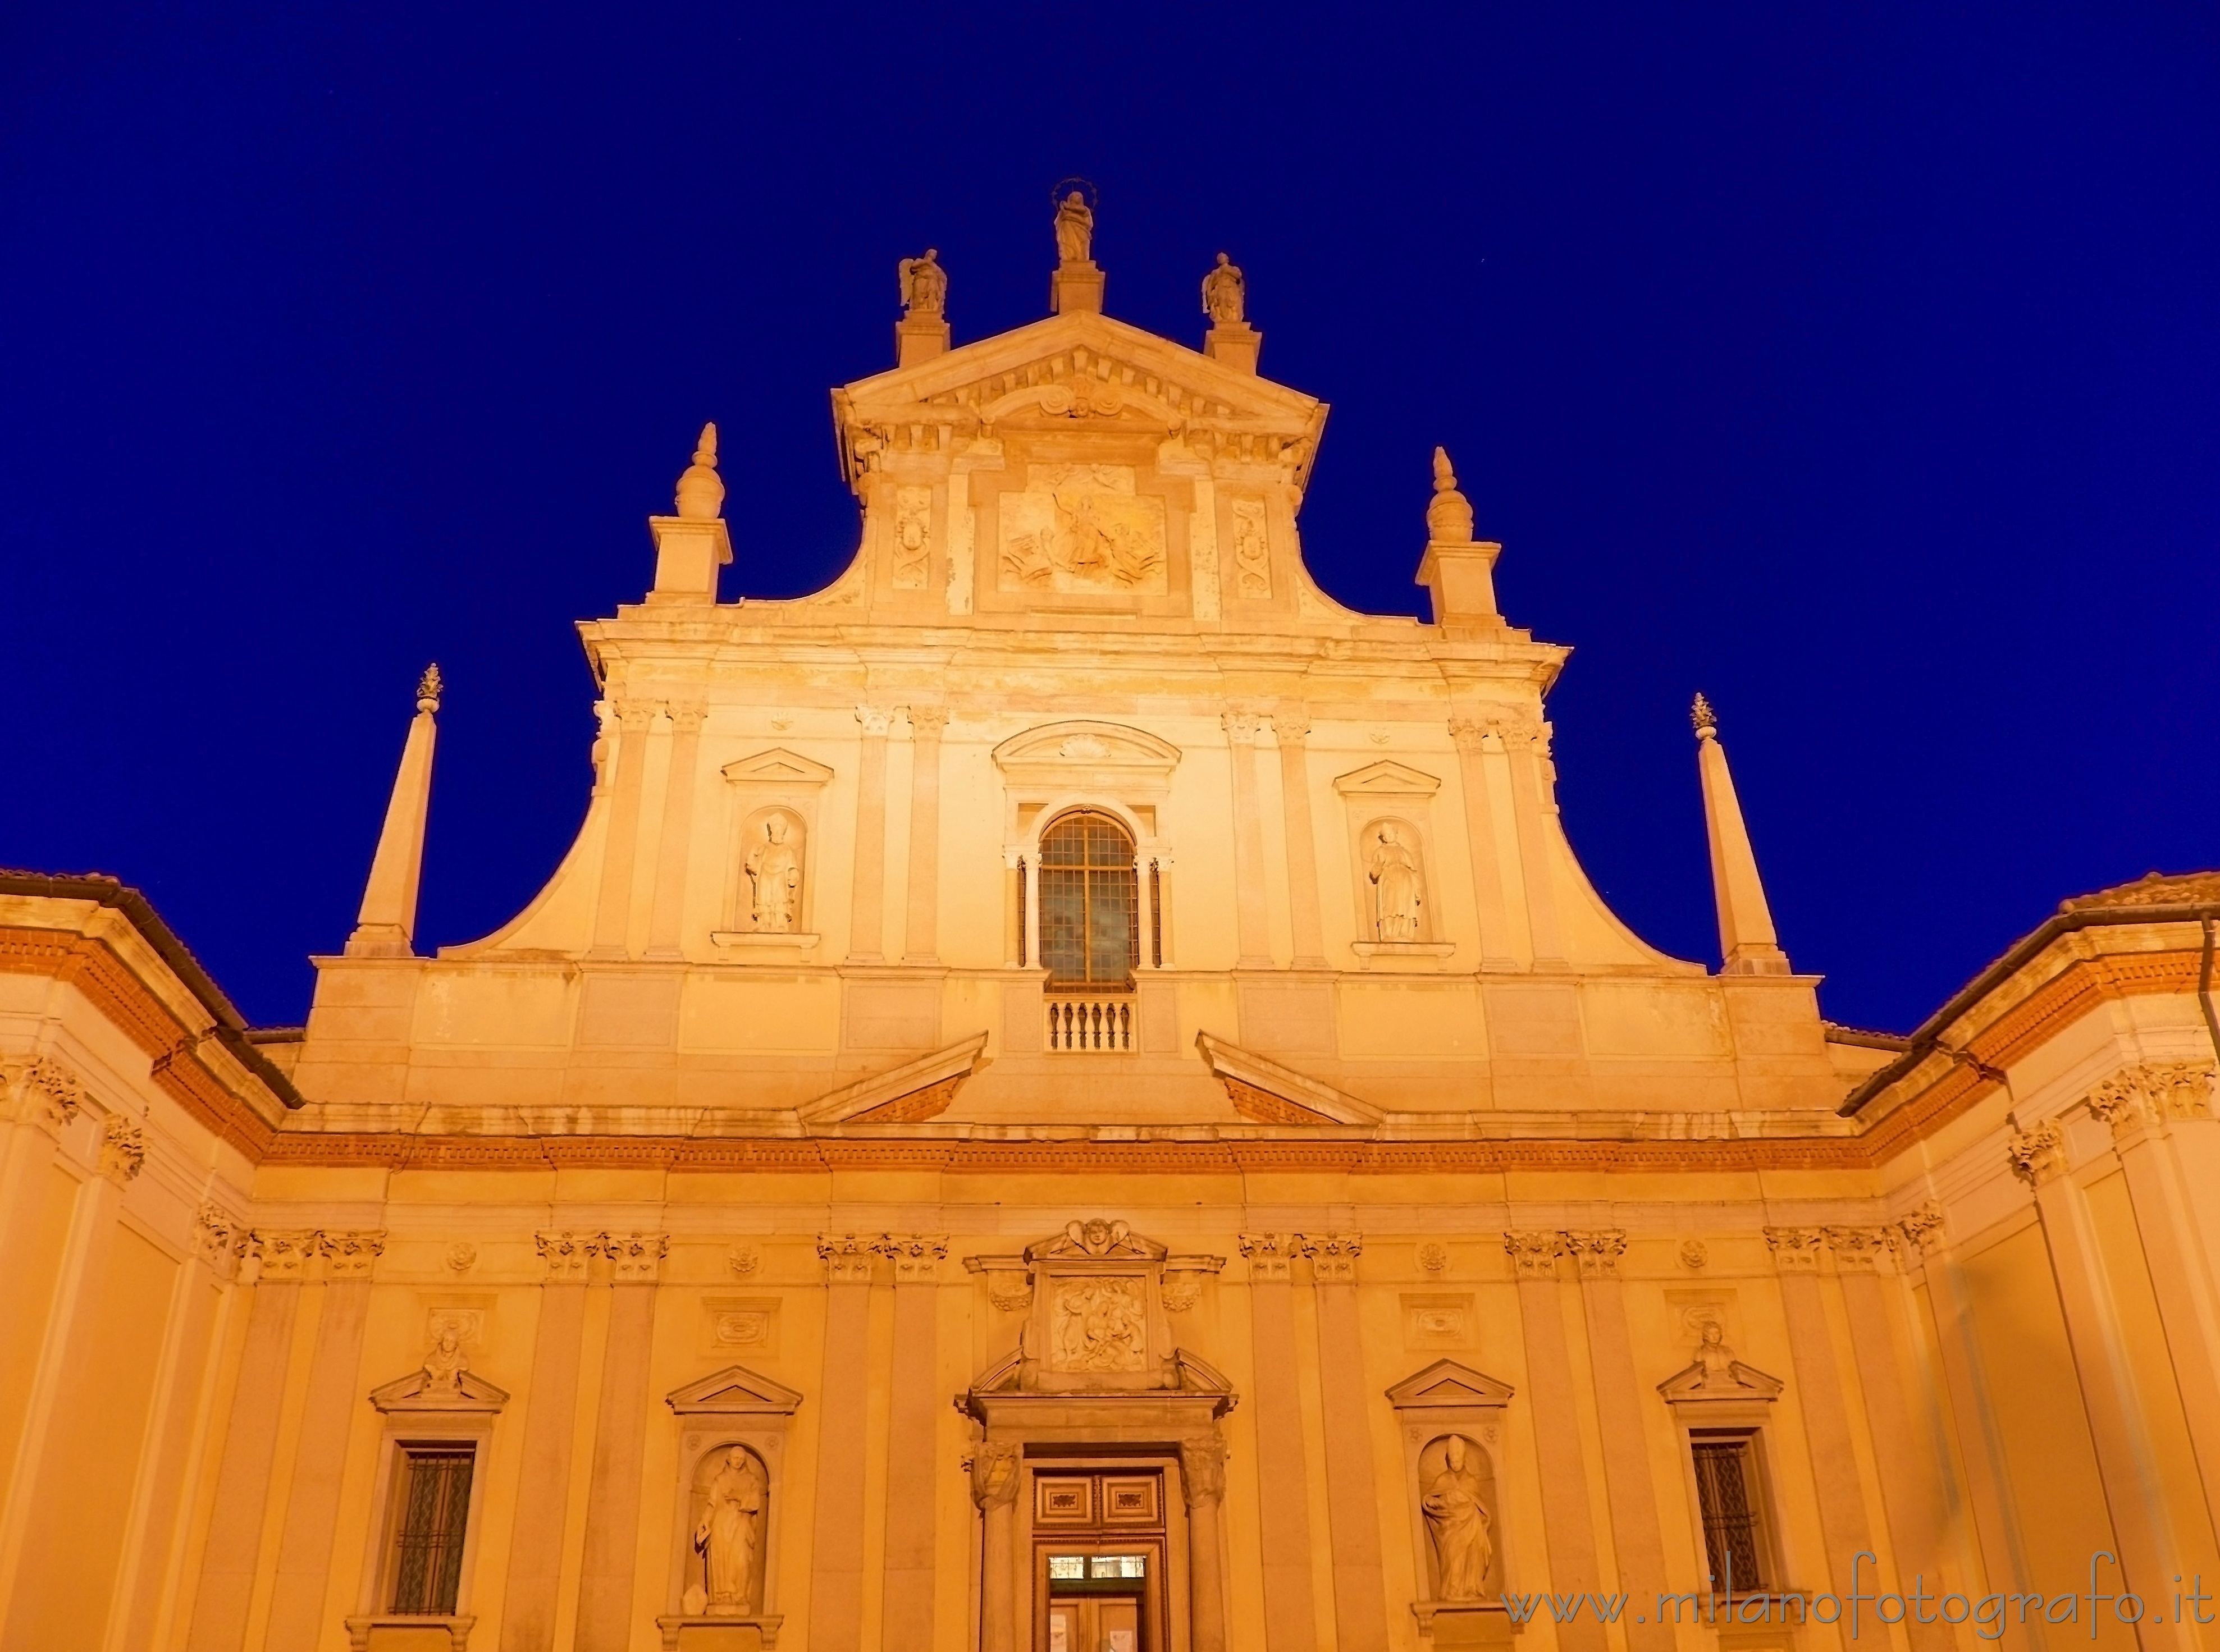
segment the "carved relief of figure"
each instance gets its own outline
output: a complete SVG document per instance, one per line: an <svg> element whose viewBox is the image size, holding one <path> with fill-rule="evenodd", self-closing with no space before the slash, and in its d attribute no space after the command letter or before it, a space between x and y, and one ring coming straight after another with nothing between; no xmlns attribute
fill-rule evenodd
<svg viewBox="0 0 2220 1652"><path fill-rule="evenodd" d="M1057 206L1055 221L1055 229L1060 263L1066 265L1082 265L1091 261L1091 239L1094 216L1081 191L1076 190L1069 192Z"/></svg>
<svg viewBox="0 0 2220 1652"><path fill-rule="evenodd" d="M1214 326L1241 325L1244 321L1245 298L1245 280L1240 268L1231 264L1228 253L1219 252L1215 267L1205 277L1201 285L1202 307Z"/></svg>
<svg viewBox="0 0 2220 1652"><path fill-rule="evenodd" d="M937 262L937 249L928 248L922 258L900 261L899 279L902 302L909 317L934 320L944 315L947 286L946 272Z"/></svg>
<svg viewBox="0 0 2220 1652"><path fill-rule="evenodd" d="M1724 1343L1723 1328L1716 1319L1707 1319L1703 1323L1699 1343L1694 1354L1694 1362L1701 1373L1699 1386L1706 1388L1743 1386L1733 1370L1734 1360L1732 1350Z"/></svg>
<svg viewBox="0 0 2220 1652"><path fill-rule="evenodd" d="M790 933L795 928L801 872L800 857L789 840L792 825L785 814L774 812L763 823L764 839L750 848L744 867L753 885L751 909L756 932L770 933Z"/></svg>
<svg viewBox="0 0 2220 1652"><path fill-rule="evenodd" d="M462 1326L453 1318L443 1318L434 1322L433 1346L426 1356L423 1367L426 1389L460 1390L462 1375L468 1364L461 1345Z"/></svg>
<svg viewBox="0 0 2220 1652"><path fill-rule="evenodd" d="M751 1453L736 1445L726 1452L723 1465L708 1487L706 1509L692 1536L695 1548L703 1555L708 1611L710 1615L745 1615L752 1604L760 1544L764 1482Z"/></svg>
<svg viewBox="0 0 2220 1652"><path fill-rule="evenodd" d="M1448 1438L1444 1465L1424 1491L1420 1505L1435 1548L1437 1564L1437 1598L1446 1602L1479 1599L1493 1554L1490 1516L1480 1499L1481 1481L1468 1463L1473 1448L1462 1436L1452 1436Z"/></svg>
<svg viewBox="0 0 2220 1652"><path fill-rule="evenodd" d="M1054 1368L1066 1371L1111 1371L1141 1369L1146 1362L1145 1311L1138 1281L1127 1279L1101 1279L1076 1281L1063 1286L1057 1294L1052 1333Z"/></svg>
<svg viewBox="0 0 2220 1652"><path fill-rule="evenodd" d="M1401 828L1393 821L1380 826L1369 860L1368 877L1374 888L1377 938L1383 942L1415 942L1421 938L1421 907L1423 899L1417 857L1401 838Z"/></svg>

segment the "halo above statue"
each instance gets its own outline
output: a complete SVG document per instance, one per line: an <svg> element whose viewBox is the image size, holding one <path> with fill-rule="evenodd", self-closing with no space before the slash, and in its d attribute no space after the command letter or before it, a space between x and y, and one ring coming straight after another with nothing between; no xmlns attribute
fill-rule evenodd
<svg viewBox="0 0 2220 1652"><path fill-rule="evenodd" d="M1051 192L1051 207L1060 207L1069 194L1076 189L1081 192L1090 212L1099 207L1099 190L1091 181L1082 177L1073 176L1065 178L1055 184Z"/></svg>

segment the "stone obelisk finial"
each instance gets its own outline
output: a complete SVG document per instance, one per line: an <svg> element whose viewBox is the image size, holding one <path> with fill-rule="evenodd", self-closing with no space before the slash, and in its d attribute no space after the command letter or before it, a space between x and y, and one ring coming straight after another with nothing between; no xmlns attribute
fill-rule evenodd
<svg viewBox="0 0 2220 1652"><path fill-rule="evenodd" d="M1428 542L1415 580L1431 592L1434 623L1450 636L1500 632L1504 627L1493 585L1493 569L1503 548L1499 542L1478 541L1474 537L1475 514L1469 501L1458 487L1456 474L1444 448L1436 446L1432 459L1434 492L1426 512Z"/></svg>
<svg viewBox="0 0 2220 1652"><path fill-rule="evenodd" d="M1717 717L1710 702L1700 692L1694 698L1690 715L1698 744L1699 772L1706 815L1724 974L1787 974L1790 963L1780 944L1724 748L1718 738Z"/></svg>
<svg viewBox="0 0 2220 1652"><path fill-rule="evenodd" d="M718 569L733 559L730 539L720 513L726 490L717 471L717 427L712 421L703 425L691 463L677 482L674 515L649 518L658 552L655 583L646 599L651 603L713 603L716 601Z"/></svg>
<svg viewBox="0 0 2220 1652"><path fill-rule="evenodd" d="M354 931L344 947L348 957L413 957L413 929L416 913L436 733L435 716L444 688L437 664L427 668L417 686L415 714L408 732Z"/></svg>

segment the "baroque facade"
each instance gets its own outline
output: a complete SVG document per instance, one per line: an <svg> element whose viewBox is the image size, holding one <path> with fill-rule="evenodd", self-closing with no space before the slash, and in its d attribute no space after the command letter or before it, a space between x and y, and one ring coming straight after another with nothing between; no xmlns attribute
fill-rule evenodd
<svg viewBox="0 0 2220 1652"><path fill-rule="evenodd" d="M658 516L652 589L581 632L601 701L590 805L546 888L499 933L425 955L413 934L441 683L427 674L354 932L318 969L306 1028L250 1029L137 894L107 879L0 875L0 1643L10 1648L533 1652L1406 1652L1519 1641L1530 1652L1888 1646L2195 1645L2176 1579L2220 1580L2220 1153L2211 988L2220 877L2156 878L2068 903L1905 1040L1831 1026L1776 937L1713 717L1694 719L1722 945L1718 969L1659 954L1605 907L1560 827L1544 698L1567 654L1511 622L1446 455L1413 543L1431 621L1350 612L1306 572L1296 518L1327 408L1263 377L1238 268L1209 271L1200 352L1107 317L1086 200L1060 203L1049 319L952 348L938 254L905 262L895 368L833 392L839 452L863 526L849 570L801 601L718 601L727 540L714 427ZM2104 1585L2175 1606L2075 1624L1970 1605L1998 1593L2076 1589L2101 1550ZM1969 1602L1851 1629L1814 1608L1861 1587Z"/></svg>

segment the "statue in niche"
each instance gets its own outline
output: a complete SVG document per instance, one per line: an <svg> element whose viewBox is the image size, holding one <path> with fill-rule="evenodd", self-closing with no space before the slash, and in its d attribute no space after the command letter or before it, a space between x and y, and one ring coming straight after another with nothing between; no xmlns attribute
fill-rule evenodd
<svg viewBox="0 0 2220 1652"><path fill-rule="evenodd" d="M901 260L899 265L899 281L902 302L909 317L920 319L938 319L944 315L947 286L946 272L937 262L937 249L929 247L922 258Z"/></svg>
<svg viewBox="0 0 2220 1652"><path fill-rule="evenodd" d="M1374 888L1377 938L1382 942L1416 942L1421 938L1422 893L1417 857L1401 839L1401 827L1389 821L1378 828L1367 867L1368 878Z"/></svg>
<svg viewBox="0 0 2220 1652"><path fill-rule="evenodd" d="M1239 326L1244 324L1245 279L1239 267L1231 264L1228 253L1219 252L1215 266L1207 275L1201 284L1202 308L1214 326Z"/></svg>
<svg viewBox="0 0 2220 1652"><path fill-rule="evenodd" d="M765 1486L764 1476L751 1453L736 1445L725 1453L723 1462L707 1488L707 1506L692 1536L693 1546L703 1557L705 1584L701 1601L709 1616L744 1616L752 1605L758 1566Z"/></svg>
<svg viewBox="0 0 2220 1652"><path fill-rule="evenodd" d="M791 823L784 814L774 812L762 823L763 839L750 849L744 864L753 887L751 907L754 928L758 932L788 933L795 930L801 872L800 857L790 842Z"/></svg>
<svg viewBox="0 0 2220 1652"><path fill-rule="evenodd" d="M1442 1468L1424 1489L1420 1506L1435 1549L1437 1562L1437 1599L1446 1602L1479 1599L1493 1555L1489 1514L1480 1500L1481 1480L1469 1465L1474 1448L1463 1436L1450 1436Z"/></svg>
<svg viewBox="0 0 2220 1652"><path fill-rule="evenodd" d="M1067 265L1088 264L1091 260L1091 240L1094 216L1082 191L1075 190L1068 193L1056 209L1055 230L1060 263Z"/></svg>

